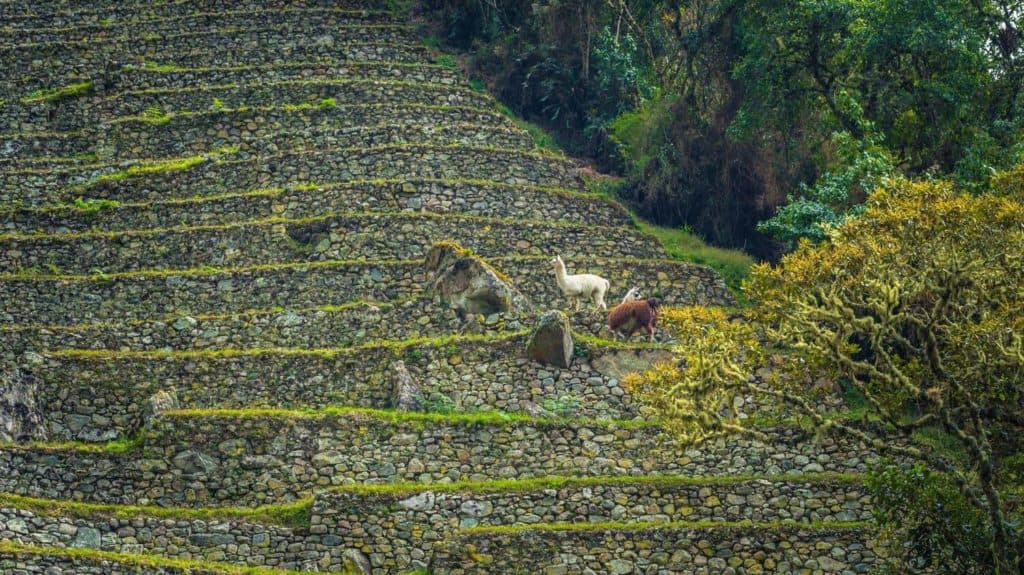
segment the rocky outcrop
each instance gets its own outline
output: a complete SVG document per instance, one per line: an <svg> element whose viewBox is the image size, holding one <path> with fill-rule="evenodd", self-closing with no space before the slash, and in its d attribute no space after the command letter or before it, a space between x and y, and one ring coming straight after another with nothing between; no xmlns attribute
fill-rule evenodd
<svg viewBox="0 0 1024 575"><path fill-rule="evenodd" d="M509 279L480 258L452 242L444 242L434 245L428 252L425 261L425 266L429 280L428 290L439 296L462 316L479 314L488 315L516 310L527 310L529 305L525 298L515 290Z"/></svg>
<svg viewBox="0 0 1024 575"><path fill-rule="evenodd" d="M535 329L532 333L527 346L527 356L534 361L563 368L567 368L571 366L574 354L574 345L570 323L567 315L561 311L553 310L541 316Z"/></svg>

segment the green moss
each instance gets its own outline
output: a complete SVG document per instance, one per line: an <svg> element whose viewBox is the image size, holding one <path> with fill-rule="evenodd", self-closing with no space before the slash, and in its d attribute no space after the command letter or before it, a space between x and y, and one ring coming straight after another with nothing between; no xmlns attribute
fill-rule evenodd
<svg viewBox="0 0 1024 575"><path fill-rule="evenodd" d="M325 222L337 219L445 220L477 223L486 227L493 225L514 226L518 225L536 227L563 229L584 229L611 235L624 232L624 228L577 224L572 222L489 217L463 214L428 212L338 212L300 218L288 218L276 216L254 220L178 227L106 231L96 230L69 232L53 234L45 233L16 233L0 234L0 241L57 240L67 240L101 238L140 237L173 233L189 234L200 231L217 231L251 227L264 227L280 225L295 226ZM454 242L445 242L458 247L460 254L474 258L481 262L504 281L511 283L510 279L471 251L463 248Z"/></svg>
<svg viewBox="0 0 1024 575"><path fill-rule="evenodd" d="M512 120L515 125L529 134L538 149L548 151L561 153L561 148L553 136L541 127L518 117L508 106L499 102L495 102L496 109L502 114Z"/></svg>
<svg viewBox="0 0 1024 575"><path fill-rule="evenodd" d="M87 453L122 454L133 451L141 446L143 442L143 437L141 433L134 436L115 439L104 443L70 442L0 442L0 448L15 450L42 451L74 451Z"/></svg>
<svg viewBox="0 0 1024 575"><path fill-rule="evenodd" d="M551 489L609 486L683 487L696 486L727 486L766 481L780 483L860 485L866 480L862 474L844 473L817 473L811 474L760 475L756 474L708 476L599 476L575 477L554 476L535 478L480 481L463 481L448 483L401 482L385 484L357 484L328 488L332 492L374 495L385 495L402 496L427 491L449 493L523 493Z"/></svg>
<svg viewBox="0 0 1024 575"><path fill-rule="evenodd" d="M554 532L634 531L653 529L687 529L757 531L809 531L813 530L832 531L843 531L848 530L859 531L872 529L871 523L866 521L818 521L806 523L785 520L765 522L741 521L643 522L546 523L523 525L491 526L474 527L460 530L462 534L470 535L481 534L516 534Z"/></svg>
<svg viewBox="0 0 1024 575"><path fill-rule="evenodd" d="M422 337L399 340L376 341L348 347L312 349L296 348L266 348L246 349L226 348L220 349L128 351L85 349L63 349L48 351L47 356L54 357L92 359L105 361L119 359L206 358L227 358L269 355L288 356L307 356L333 358L342 355L355 355L369 350L382 349L401 351L415 347L433 347L437 348L466 343L481 343L506 341L525 336L527 330L489 335L483 334L459 334L431 337Z"/></svg>
<svg viewBox="0 0 1024 575"><path fill-rule="evenodd" d="M86 81L52 89L38 90L21 99L22 103L27 104L50 102L54 102L77 97L92 92L94 85L92 81Z"/></svg>
<svg viewBox="0 0 1024 575"><path fill-rule="evenodd" d="M449 54L439 54L435 59L435 63L440 66L447 69L454 70L459 70L459 65L457 59L453 56Z"/></svg>
<svg viewBox="0 0 1024 575"><path fill-rule="evenodd" d="M247 106L235 108L228 108L214 112L209 110L193 111L180 111L169 114L171 120L178 119L192 123L198 118L218 116L226 114L250 114L255 115L281 111L290 113L301 112L324 111L313 103L288 103L271 106ZM405 109L448 112L461 112L479 115L499 115L496 111L470 106L456 106L410 103L399 106ZM337 105L336 108L347 110L365 109L369 110L400 107L396 104L380 103L371 104L351 104ZM125 123L142 123L151 124L141 115L136 116L125 116L106 122L107 126Z"/></svg>
<svg viewBox="0 0 1024 575"><path fill-rule="evenodd" d="M0 507L10 507L31 511L37 515L59 517L92 518L114 517L124 519L139 517L165 518L183 520L217 520L222 521L243 520L248 522L275 525L296 528L308 528L310 524L311 510L313 501L311 497L293 503L252 508L238 507L210 508L183 508L85 503L63 500L35 498L9 494L0 494Z"/></svg>
<svg viewBox="0 0 1024 575"><path fill-rule="evenodd" d="M312 79L280 80L256 83L237 83L213 84L178 87L164 87L129 90L109 95L103 99L107 101L116 101L128 96L175 94L253 89L260 89L264 90L275 87L297 86L303 87L340 86L354 85L363 86L377 86L383 88L411 88L434 89L450 94L459 93L464 95L479 96L469 88L438 83L422 82L403 80L364 78L333 78L331 79Z"/></svg>
<svg viewBox="0 0 1024 575"><path fill-rule="evenodd" d="M141 176L167 172L183 171L199 165L205 162L206 158L201 155L195 156L141 164L111 173L103 174L82 185L79 189L87 189L106 182L116 182L131 178L137 178Z"/></svg>
<svg viewBox="0 0 1024 575"><path fill-rule="evenodd" d="M311 573L262 567L247 567L230 564L205 561L174 559L153 555L129 554L87 549L48 547L26 545L8 541L0 541L0 553L21 556L34 556L64 557L86 561L118 563L138 567L160 567L180 570L186 573L207 572L228 575L312 575Z"/></svg>
<svg viewBox="0 0 1024 575"><path fill-rule="evenodd" d="M496 411L444 414L349 407L329 407L320 409L284 409L262 408L234 409L186 409L163 412L162 416L168 418L272 419L279 420L317 420L338 417L357 419L372 419L393 424L406 423L425 423L451 425L479 425L502 426L518 424L545 426L583 425L594 428L639 429L660 427L657 421L631 420L552 418L539 418Z"/></svg>

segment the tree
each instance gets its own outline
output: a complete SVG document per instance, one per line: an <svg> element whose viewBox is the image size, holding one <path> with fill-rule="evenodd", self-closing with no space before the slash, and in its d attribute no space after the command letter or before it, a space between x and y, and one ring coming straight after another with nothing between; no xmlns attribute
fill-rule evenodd
<svg viewBox="0 0 1024 575"><path fill-rule="evenodd" d="M989 548L983 558L1000 575L1018 573L1024 559L1022 535L1008 519L1008 507L1002 496L1000 462L1024 449L1024 207L1013 190L1020 190L1022 173L1019 169L998 181L1004 193L973 196L956 192L950 183L895 181L872 193L863 211L828 230L827 240L817 246L804 241L776 267L757 265L743 288L753 303L742 321L692 312L665 313L662 324L678 330L683 362L663 365L628 382L678 434L697 440L733 432L758 433L733 411L734 398L752 393L775 399L824 430L851 435L899 462L917 462L955 484L968 504L983 516ZM864 403L867 414L885 433L868 433L860 423L818 412L807 394L807 382L822 378L844 382ZM938 434L951 449L937 450L928 438ZM767 363L772 366L769 375L758 369Z"/></svg>

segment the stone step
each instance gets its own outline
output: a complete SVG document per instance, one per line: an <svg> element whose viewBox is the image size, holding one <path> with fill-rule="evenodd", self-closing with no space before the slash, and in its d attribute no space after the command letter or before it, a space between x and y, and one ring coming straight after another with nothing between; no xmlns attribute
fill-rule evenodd
<svg viewBox="0 0 1024 575"><path fill-rule="evenodd" d="M601 226L628 226L631 221L629 215L620 205L602 198L562 189L511 185L469 180L394 179L361 182L357 181L320 185L304 184L283 188L257 189L215 196L133 203L123 203L82 200L77 204L70 203L28 208L19 208L0 213L0 233L21 232L61 233L73 231L163 228L179 225L194 226L267 218L275 216L297 219L321 216L332 212L359 211L451 213L485 217L504 217L526 220L543 220Z"/></svg>
<svg viewBox="0 0 1024 575"><path fill-rule="evenodd" d="M322 99L311 102L296 102L267 107L237 109L189 111L154 110L152 114L119 118L94 128L68 132L32 132L4 134L5 145L0 150L0 162L31 161L79 157L85 164L88 152L96 155L91 161L98 161L99 157L170 157L202 154L213 148L242 144L249 141L270 138L279 133L313 132L325 128L381 125L387 123L394 125L438 129L453 124L471 124L486 128L510 128L513 124L508 117L493 109L425 104L390 105L386 104L325 104Z"/></svg>
<svg viewBox="0 0 1024 575"><path fill-rule="evenodd" d="M568 368L541 365L525 358L527 335L520 331L482 337L462 336L363 343L349 348L279 349L218 349L214 351L127 351L65 350L34 355L22 365L39 381L33 393L37 403L48 407L38 420L53 440L103 441L136 433L147 416L150 399L161 391L173 395L183 408L318 408L344 406L386 409L398 406L398 377L403 365L416 388L412 390L418 411L464 413L490 410L550 416L631 419L638 416L638 407L619 382L626 373L651 367L655 362L672 359L668 351L639 345L630 347L593 339L576 339L582 356ZM356 331L343 325L344 334Z"/></svg>
<svg viewBox="0 0 1024 575"><path fill-rule="evenodd" d="M204 516L189 508L143 508L81 504L0 495L0 537L21 544L94 549L118 553L144 553L172 558L199 557L242 564L296 568L313 559L321 569L340 569L346 555L357 549L379 573L400 573L431 566L435 547L449 553L447 541L465 535L465 528L546 524L576 521L576 528L590 527L586 523L639 523L649 528L658 523L704 522L708 529L720 529L739 521L773 522L773 526L790 525L808 530L821 528L821 524L868 520L871 502L858 475L824 475L694 478L639 477L549 478L537 480L388 485L330 489L317 493L312 501L300 503L308 512L308 523L276 524L274 515L286 515L294 506L251 511L210 509Z"/></svg>
<svg viewBox="0 0 1024 575"><path fill-rule="evenodd" d="M427 279L421 261L351 261L263 266L249 268L176 270L80 276L0 276L0 324L68 325L86 322L120 321L183 315L224 314L259 308L297 309L365 300L386 300L422 294ZM710 268L684 262L655 260L644 261L606 258L570 258L566 260L570 273L597 273L611 282L611 301L617 301L629 287L638 287L644 295L658 297L666 305L733 305L735 301L719 275ZM566 308L568 304L555 282L548 256L493 258L489 262L512 278L515 286L539 308Z"/></svg>
<svg viewBox="0 0 1024 575"><path fill-rule="evenodd" d="M488 96L468 88L439 84L353 78L270 81L241 84L199 85L182 88L161 88L113 93L108 95L92 94L61 102L56 111L60 116L52 122L48 118L52 108L46 104L16 106L4 119L9 124L27 117L29 121L56 123L52 130L80 129L124 116L139 116L150 110L216 110L220 108L234 109L247 106L269 106L300 102L318 103L332 97L336 104L382 103L399 104L423 104L493 108L493 100Z"/></svg>
<svg viewBox="0 0 1024 575"><path fill-rule="evenodd" d="M32 269L78 274L94 271L113 272L194 268L205 266L249 266L329 260L377 258L403 260L422 259L435 243L452 240L486 258L517 254L539 256L554 253L576 258L592 253L614 253L621 257L644 259L665 258L665 251L654 238L628 226L611 228L541 221L536 222L471 216L400 212L339 214L300 220L278 218L205 226L107 232L77 232L53 235L0 235L0 273L10 274Z"/></svg>
<svg viewBox="0 0 1024 575"><path fill-rule="evenodd" d="M391 179L470 179L509 184L553 187L582 188L574 161L547 152L462 145L408 143L371 147L293 149L270 155L256 155L234 149L220 149L192 157L131 162L61 165L51 168L30 167L0 171L0 202L19 202L26 206L72 200L76 197L104 198L125 202L217 195L244 189L280 187L302 183L317 184L355 180Z"/></svg>
<svg viewBox="0 0 1024 575"><path fill-rule="evenodd" d="M12 471L0 478L0 490L14 494L105 503L198 507L231 505L252 506L298 500L319 489L340 484L515 479L550 476L665 475L705 476L710 475L783 474L800 470L798 462L809 461L803 472L862 472L877 458L870 450L844 438L814 438L805 432L783 428L765 429L767 442L737 436L695 448L681 445L655 423L639 421L542 419L495 413L445 415L341 408L316 411L254 410L168 411L152 419L146 432L133 441L110 444L4 444L0 451L0 464Z"/></svg>
<svg viewBox="0 0 1024 575"><path fill-rule="evenodd" d="M242 566L209 561L172 559L129 553L114 553L85 549L64 549L24 545L0 541L0 568L5 573L13 573L19 575L52 575L62 573L72 573L76 575L254 575L254 570ZM268 568L259 570L259 575L311 575L315 573Z"/></svg>
<svg viewBox="0 0 1024 575"><path fill-rule="evenodd" d="M23 26L0 37L0 49L18 44L91 41L97 43L142 37L153 34L172 34L182 30L202 30L232 28L257 28L274 25L291 24L300 29L316 28L323 34L344 26L397 24L393 14L387 11L359 10L326 7L320 8L260 8L189 11L180 10L173 14L157 16L141 13L129 18L113 21L65 25Z"/></svg>
<svg viewBox="0 0 1024 575"><path fill-rule="evenodd" d="M869 544L874 532L863 523L825 523L808 527L798 524L761 523L724 525L649 523L651 524L598 526L574 524L531 527L490 528L465 530L451 540L444 550L436 549L432 566L436 573L460 575L523 572L550 575L600 573L624 574L635 573L655 573L669 575L724 573L810 573L822 575L842 575L867 572L885 566L885 560L876 555Z"/></svg>

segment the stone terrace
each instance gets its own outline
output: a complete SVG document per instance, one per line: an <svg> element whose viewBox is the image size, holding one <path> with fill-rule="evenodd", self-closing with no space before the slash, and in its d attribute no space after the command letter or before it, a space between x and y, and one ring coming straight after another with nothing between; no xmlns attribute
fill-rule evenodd
<svg viewBox="0 0 1024 575"><path fill-rule="evenodd" d="M716 271L672 259L617 203L587 192L575 161L536 146L531 136L423 41L418 27L386 0L314 2L0 0L0 246L0 573L242 574L349 573L853 574L866 572L880 562L871 549L871 503L861 475L876 458L868 447L783 426L764 428L765 440L736 437L696 447L681 444L646 413L621 382L626 374L672 358L670 334L659 333L657 344L611 341L603 313L587 308L569 314L575 334L575 358L568 369L539 364L524 355L531 329L546 310L566 307L548 260L562 254L573 273L598 273L610 280L612 305L633 285L667 305L734 305L733 297ZM430 291L423 258L434 243L454 239L510 279L529 302L505 313L463 316ZM403 379L418 385L414 409L405 404Z"/></svg>

